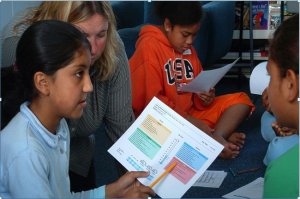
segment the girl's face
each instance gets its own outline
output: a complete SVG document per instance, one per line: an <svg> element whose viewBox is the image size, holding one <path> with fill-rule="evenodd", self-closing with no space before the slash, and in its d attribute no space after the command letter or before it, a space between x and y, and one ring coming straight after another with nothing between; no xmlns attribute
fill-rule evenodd
<svg viewBox="0 0 300 199"><path fill-rule="evenodd" d="M89 74L89 70L91 62L91 57L90 52L86 49L82 49L76 53L74 58L72 62L63 68L59 69L53 76L49 76L49 92L49 104L51 104L53 108L52 109L59 118L63 117L73 119L79 118L82 115L84 107L87 105L86 101L87 93L91 92L93 89Z"/></svg>
<svg viewBox="0 0 300 199"><path fill-rule="evenodd" d="M286 79L281 77L280 74L280 70L276 63L270 59L269 60L267 66L267 70L270 76L270 80L268 88L268 99L271 107L271 111L273 112L276 117L277 121L278 122L282 125L291 127L290 126L289 121L290 120L288 110L286 105L288 103L285 98L286 92L285 86L286 84Z"/></svg>
<svg viewBox="0 0 300 199"><path fill-rule="evenodd" d="M200 23L195 23L197 24L184 26L178 25L171 26L169 23L166 28L166 35L169 41L175 50L176 51L180 53L182 53L186 50L191 48L193 42L196 37L196 35L200 28Z"/></svg>
<svg viewBox="0 0 300 199"><path fill-rule="evenodd" d="M92 66L95 62L95 61L99 59L103 52L105 48L107 38L108 24L108 20L102 15L96 13L93 16L86 20L82 22L75 24L86 36L89 41L92 48L91 52L92 58L92 63L91 61Z"/></svg>

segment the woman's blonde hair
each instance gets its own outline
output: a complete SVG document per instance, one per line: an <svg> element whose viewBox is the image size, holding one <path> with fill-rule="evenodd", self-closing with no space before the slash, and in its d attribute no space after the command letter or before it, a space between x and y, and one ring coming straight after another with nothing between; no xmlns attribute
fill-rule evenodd
<svg viewBox="0 0 300 199"><path fill-rule="evenodd" d="M116 20L111 6L108 2L102 1L46 1L42 3L36 8L24 22L30 24L40 20L52 19L59 20L67 22L74 24L82 22L88 19L92 16L97 13L105 17L108 21L109 25L107 33L107 39L105 48L102 54L98 60L94 63L93 67L95 67L98 72L98 78L103 81L108 79L112 74L115 71L116 63L118 60L118 56L116 55L119 51L119 47L117 41Z"/></svg>

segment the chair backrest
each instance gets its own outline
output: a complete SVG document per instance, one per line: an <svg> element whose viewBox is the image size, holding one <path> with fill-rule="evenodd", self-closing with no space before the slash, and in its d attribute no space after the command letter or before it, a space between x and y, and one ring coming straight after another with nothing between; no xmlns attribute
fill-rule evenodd
<svg viewBox="0 0 300 199"><path fill-rule="evenodd" d="M207 56L205 62L206 66L212 65L226 54L229 50L231 46L234 27L235 19L235 1L214 1L203 5L203 9L204 9L207 15L205 20L209 25L209 43Z"/></svg>
<svg viewBox="0 0 300 199"><path fill-rule="evenodd" d="M234 26L235 14L235 1L215 1L207 2L209 1L202 2L200 1L203 7L204 15L201 25L201 27L193 44L204 68L214 64L227 53L231 45ZM155 13L154 4L150 2L144 1L142 2L130 2L130 5L124 2L124 8L123 4L115 2L112 3L115 12L122 11L121 13L114 13L118 16L124 18L127 14L124 15L126 8L130 9L125 12L131 15L127 20L134 18L130 26L127 22L124 24L119 24L118 31L124 43L128 58L131 57L135 49L135 43L138 37L141 27L145 24L159 24L163 23ZM119 27L127 27L124 29Z"/></svg>
<svg viewBox="0 0 300 199"><path fill-rule="evenodd" d="M142 1L111 1L111 5L115 15L117 23L117 28L119 29L135 27L136 26L144 23L144 2Z"/></svg>
<svg viewBox="0 0 300 199"><path fill-rule="evenodd" d="M133 54L135 50L135 46L137 39L138 39L140 30L144 24L141 24L135 27L131 28L129 28L119 29L118 32L124 44L126 53L127 54L127 58L130 59Z"/></svg>

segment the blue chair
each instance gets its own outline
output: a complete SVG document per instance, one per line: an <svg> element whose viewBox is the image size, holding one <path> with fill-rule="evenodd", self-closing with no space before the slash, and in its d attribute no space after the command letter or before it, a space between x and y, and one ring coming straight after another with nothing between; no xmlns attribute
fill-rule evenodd
<svg viewBox="0 0 300 199"><path fill-rule="evenodd" d="M135 45L137 40L139 36L140 29L145 25L143 24L141 24L135 27L131 28L129 28L119 29L118 32L124 44L126 53L128 58L129 60L133 54L135 50Z"/></svg>
<svg viewBox="0 0 300 199"><path fill-rule="evenodd" d="M234 27L235 19L235 1L224 1L222 2L216 1L203 5L203 8L207 14L206 17L205 22L209 24L207 28L209 29L209 39L207 51L207 56L204 63L208 66L213 64L225 55L229 50L231 46Z"/></svg>
<svg viewBox="0 0 300 199"><path fill-rule="evenodd" d="M144 2L142 1L111 1L111 5L115 15L117 23L117 28L120 29L127 28L131 28L133 27L144 23Z"/></svg>
<svg viewBox="0 0 300 199"><path fill-rule="evenodd" d="M202 5L204 11L204 15L201 26L193 45L195 48L204 68L207 68L214 64L228 52L231 46L235 19L235 1L216 1L206 2L199 1ZM125 24L119 24L118 27L127 27L125 28L120 28L118 31L124 43L128 58L131 57L135 50L135 43L138 37L139 32L142 26L146 24L161 24L160 19L154 14L154 4L150 2L146 2L130 2L131 6L127 5L129 2L117 3L112 4L115 12L122 11L122 13L114 13L118 16L126 17L127 15L134 13L134 20L130 21L127 20ZM128 19L133 18L131 16L127 16ZM122 6L127 6L128 10ZM116 8L119 6L124 8ZM127 10L126 14L123 13ZM136 3L136 6L132 5Z"/></svg>

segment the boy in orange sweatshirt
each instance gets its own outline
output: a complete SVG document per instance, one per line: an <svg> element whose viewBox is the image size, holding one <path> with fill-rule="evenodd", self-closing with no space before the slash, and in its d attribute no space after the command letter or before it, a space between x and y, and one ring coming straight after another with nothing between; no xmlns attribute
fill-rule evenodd
<svg viewBox="0 0 300 199"><path fill-rule="evenodd" d="M203 69L200 61L192 44L199 29L202 15L202 9L199 2L176 1L170 2L166 1L164 2L156 2L157 13L163 20L163 24L160 26L147 25L142 28L136 46L136 50L129 61L131 74L133 102L133 109L136 116L138 116L155 95L158 98L195 125L219 141L224 147L221 157L226 159L231 158L235 158L239 153L240 148L243 146L246 134L234 132L238 126L250 113L254 106L248 96L244 93L239 93L231 94L215 97L215 91L213 87L209 92L198 93L178 92L177 89L181 84L188 83L194 79Z"/></svg>

